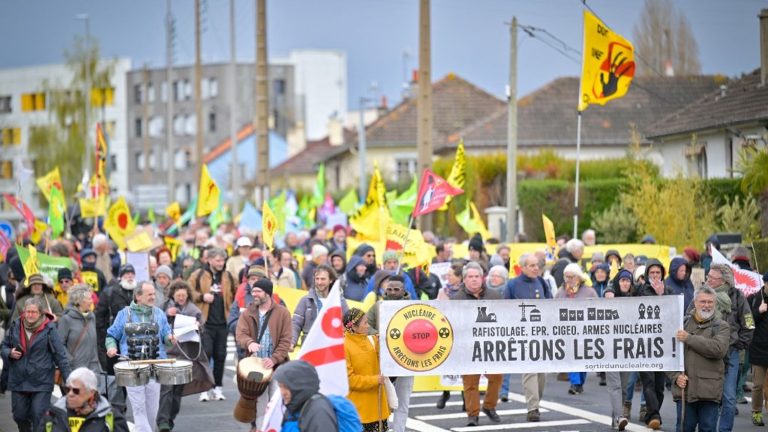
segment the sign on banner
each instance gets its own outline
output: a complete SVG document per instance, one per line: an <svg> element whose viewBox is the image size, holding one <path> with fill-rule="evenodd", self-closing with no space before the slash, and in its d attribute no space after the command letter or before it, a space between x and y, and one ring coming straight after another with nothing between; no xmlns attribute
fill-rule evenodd
<svg viewBox="0 0 768 432"><path fill-rule="evenodd" d="M135 272L135 279L137 282L146 281L150 281L149 268L149 254L146 252L126 252L125 256L127 264L133 265Z"/></svg>
<svg viewBox="0 0 768 432"><path fill-rule="evenodd" d="M382 374L386 376L453 375L488 373L540 373L570 371L664 371L683 370L682 344L675 339L675 332L683 326L683 296L659 296L609 299L597 299L461 301L384 301L380 303L381 353Z"/></svg>
<svg viewBox="0 0 768 432"><path fill-rule="evenodd" d="M435 263L431 264L429 268L430 274L436 275L440 280L442 286L445 286L447 283L447 275L451 270L451 262L443 262L441 263Z"/></svg>

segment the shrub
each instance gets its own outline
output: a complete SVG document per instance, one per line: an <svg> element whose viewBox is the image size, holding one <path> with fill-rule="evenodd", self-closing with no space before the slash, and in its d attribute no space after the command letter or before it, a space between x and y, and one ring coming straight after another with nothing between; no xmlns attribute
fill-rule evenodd
<svg viewBox="0 0 768 432"><path fill-rule="evenodd" d="M601 243L631 243L637 241L637 219L631 211L621 202L616 202L609 208L593 216L592 221L592 226L598 233L598 238Z"/></svg>

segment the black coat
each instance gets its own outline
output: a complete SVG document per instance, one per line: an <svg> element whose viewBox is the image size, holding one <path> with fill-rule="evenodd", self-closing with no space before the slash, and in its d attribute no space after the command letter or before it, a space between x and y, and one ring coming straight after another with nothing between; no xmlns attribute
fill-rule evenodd
<svg viewBox="0 0 768 432"><path fill-rule="evenodd" d="M751 342L749 346L749 357L752 364L765 367L768 366L768 312L759 313L759 308L766 300L767 295L764 293L764 289L761 290L749 297L748 300L751 308L755 323L755 328Z"/></svg>
<svg viewBox="0 0 768 432"><path fill-rule="evenodd" d="M118 410L113 410L108 402L103 396L99 396L99 401L95 410L86 416L79 429L80 432L128 432L129 430L126 420ZM39 431L66 432L70 432L69 419L66 404L66 398L60 398L57 402L52 405L45 414L41 422Z"/></svg>
<svg viewBox="0 0 768 432"><path fill-rule="evenodd" d="M67 358L66 350L58 334L55 323L48 321L42 329L35 333L27 345L22 357L16 360L10 359L10 353L13 348L21 345L22 329L22 319L16 319L10 326L3 341L1 351L4 362L10 365L9 373L8 389L13 391L32 392L52 392L53 390L55 368L58 367L61 371L63 379L66 379L71 371L70 364Z"/></svg>
<svg viewBox="0 0 768 432"><path fill-rule="evenodd" d="M130 305L133 299L133 291L122 288L119 284L119 280L116 280L105 288L99 297L99 301L94 313L95 314L97 335L97 345L99 356L99 360L103 370L107 371L110 375L114 374L114 365L117 361L118 357L107 359L105 341L106 343L107 330L112 324L118 313L125 307Z"/></svg>

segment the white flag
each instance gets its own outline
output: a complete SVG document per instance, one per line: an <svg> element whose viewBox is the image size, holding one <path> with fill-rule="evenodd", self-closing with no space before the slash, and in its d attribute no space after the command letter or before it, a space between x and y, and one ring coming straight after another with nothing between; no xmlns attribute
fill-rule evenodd
<svg viewBox="0 0 768 432"><path fill-rule="evenodd" d="M712 253L713 263L728 265L733 269L735 287L740 290L747 297L760 290L762 286L762 276L758 273L751 271L742 269L732 263L713 246L711 249Z"/></svg>
<svg viewBox="0 0 768 432"><path fill-rule="evenodd" d="M327 395L335 395L346 396L349 390L344 349L344 332L339 282L337 279L307 335L298 357L316 367L320 381L320 393ZM280 432L283 418L282 399L280 393L276 392L269 402L262 430L266 432Z"/></svg>

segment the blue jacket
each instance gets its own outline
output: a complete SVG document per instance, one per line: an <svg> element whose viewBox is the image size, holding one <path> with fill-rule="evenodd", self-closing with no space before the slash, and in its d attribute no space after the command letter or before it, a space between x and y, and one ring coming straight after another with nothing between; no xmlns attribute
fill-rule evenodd
<svg viewBox="0 0 768 432"><path fill-rule="evenodd" d="M32 336L31 340L21 358L17 360L10 359L10 353L13 348L21 345L21 334L22 328L21 319L17 319L11 325L3 341L1 351L3 359L6 365L10 364L9 373L8 389L12 391L31 392L52 392L54 383L54 371L57 366L61 371L64 380L69 376L71 369L66 353L67 352L58 334L55 323L49 321L36 333Z"/></svg>
<svg viewBox="0 0 768 432"><path fill-rule="evenodd" d="M401 269L400 274L403 276L404 280L405 291L409 294L411 299L419 299L410 276ZM369 279L366 289L364 297L374 290L374 284L377 278L373 277ZM378 299L384 295L380 286L376 294ZM393 270L391 273L392 274L396 273Z"/></svg>
<svg viewBox="0 0 768 432"><path fill-rule="evenodd" d="M547 283L540 277L532 279L522 274L521 275L508 281L507 285L503 293L503 299L528 299L545 298L550 299L554 297ZM538 297L536 295L537 288L541 290Z"/></svg>
<svg viewBox="0 0 768 432"><path fill-rule="evenodd" d="M363 301L366 294L368 292L367 287L370 279L365 274L361 277L357 276L356 267L363 262L362 257L355 255L353 255L346 267L344 284L343 289L343 296L347 299L358 301Z"/></svg>
<svg viewBox="0 0 768 432"><path fill-rule="evenodd" d="M122 355L127 355L128 351L127 341L127 337L124 330L127 320L129 308L136 303L131 303L131 306L124 307L117 315L112 325L107 331L108 338L106 343L108 349L111 342L110 338L119 342L119 350ZM164 311L156 307L152 307L152 319L158 324L160 341L158 359L167 359L165 344L161 342L167 342L168 338L171 334L171 329L169 325ZM143 316L135 311L131 311L131 322L137 323L148 322L150 317Z"/></svg>
<svg viewBox="0 0 768 432"><path fill-rule="evenodd" d="M669 268L669 276L664 281L666 288L676 295L684 295L684 311L687 311L693 299L694 291L694 286L690 279L691 271L690 265L681 257L672 258ZM686 266L686 274L683 280L676 279L677 271L682 266Z"/></svg>

